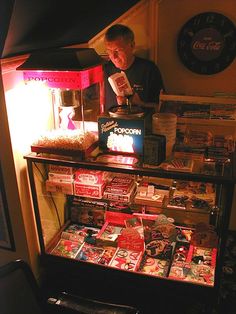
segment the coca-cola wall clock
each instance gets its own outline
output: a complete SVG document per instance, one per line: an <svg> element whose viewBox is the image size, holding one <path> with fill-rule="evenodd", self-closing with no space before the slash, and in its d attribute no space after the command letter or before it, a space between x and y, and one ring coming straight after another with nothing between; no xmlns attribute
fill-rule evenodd
<svg viewBox="0 0 236 314"><path fill-rule="evenodd" d="M233 22L227 17L219 13L213 12L204 12L193 17L184 24L178 36L177 45L178 54L183 64L190 70L195 73L206 75L214 74L222 71L232 63L236 55L236 28Z"/></svg>

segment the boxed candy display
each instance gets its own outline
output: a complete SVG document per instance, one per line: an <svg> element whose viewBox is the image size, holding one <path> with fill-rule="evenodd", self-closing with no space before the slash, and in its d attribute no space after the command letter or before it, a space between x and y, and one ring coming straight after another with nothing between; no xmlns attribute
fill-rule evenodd
<svg viewBox="0 0 236 314"><path fill-rule="evenodd" d="M138 268L141 260L142 254L142 252L140 251L133 251L118 247L109 265L109 266L120 269L131 271L136 271Z"/></svg>
<svg viewBox="0 0 236 314"><path fill-rule="evenodd" d="M84 197L88 197L100 199L103 197L104 187L105 189L105 183L97 184L91 184L93 185L85 184L81 184L76 181L74 181L74 195Z"/></svg>
<svg viewBox="0 0 236 314"><path fill-rule="evenodd" d="M118 237L121 233L121 232L124 227L122 226L115 225L108 222L106 222L102 228L97 236L97 243L101 245L104 245L117 246L117 241Z"/></svg>
<svg viewBox="0 0 236 314"><path fill-rule="evenodd" d="M95 238L100 230L101 229L90 227L89 227L82 225L75 224L71 224L65 228L63 232L62 230L61 238L73 241L78 241L81 245L86 239L88 237L94 238L94 242L95 240Z"/></svg>
<svg viewBox="0 0 236 314"><path fill-rule="evenodd" d="M133 197L135 192L136 188L135 180L133 178L129 177L119 177L115 176L106 186L104 192L104 198L114 201L122 202L125 203L129 203Z"/></svg>
<svg viewBox="0 0 236 314"><path fill-rule="evenodd" d="M170 262L167 260L162 260L157 258L153 258L146 255L144 255L141 262L139 272L141 272L150 275L160 277L167 277L169 266Z"/></svg>
<svg viewBox="0 0 236 314"><path fill-rule="evenodd" d="M120 194L124 195L130 192L130 191L135 184L135 180L133 178L129 177L118 177L116 176L106 185L105 192L109 193Z"/></svg>
<svg viewBox="0 0 236 314"><path fill-rule="evenodd" d="M49 172L55 173L57 174L72 175L73 173L73 169L72 167L64 166L59 165L49 164Z"/></svg>
<svg viewBox="0 0 236 314"><path fill-rule="evenodd" d="M105 183L108 175L108 173L104 171L98 170L92 170L80 168L75 171L75 179L78 184L83 184L90 185L97 184L101 184Z"/></svg>
<svg viewBox="0 0 236 314"><path fill-rule="evenodd" d="M73 195L74 194L73 183L66 182L62 182L56 181L46 180L46 190L49 192L59 192L65 194Z"/></svg>
<svg viewBox="0 0 236 314"><path fill-rule="evenodd" d="M88 262L95 263L99 263L100 258L101 258L104 253L104 248L100 247L97 247L91 244L87 243L83 243L79 251L75 257L75 259Z"/></svg>
<svg viewBox="0 0 236 314"><path fill-rule="evenodd" d="M61 182L68 183L73 183L74 175L72 174L63 174L51 172L49 172L48 175L48 179L51 181Z"/></svg>
<svg viewBox="0 0 236 314"><path fill-rule="evenodd" d="M73 241L64 239L60 239L56 246L51 252L51 254L59 256L61 256L69 258L75 258L75 257L79 250L81 245L82 244L77 241Z"/></svg>
<svg viewBox="0 0 236 314"><path fill-rule="evenodd" d="M107 205L105 202L99 201L85 200L80 198L76 196L72 197L70 197L69 207L70 211L70 219L72 222L89 225L90 226L96 226L100 227L104 225L105 219L105 211L107 207Z"/></svg>
<svg viewBox="0 0 236 314"><path fill-rule="evenodd" d="M152 206L156 206L160 207L164 205L165 200L168 196L169 195L169 191L155 188L155 186L151 184L144 184L144 183L137 188L137 192L134 199L135 204L138 204Z"/></svg>
<svg viewBox="0 0 236 314"><path fill-rule="evenodd" d="M107 174L108 173L103 171L97 170L92 170L86 169L80 168L82 169L78 169L75 173L74 188L74 195L80 196L83 197L88 197L100 199L102 198L105 186Z"/></svg>

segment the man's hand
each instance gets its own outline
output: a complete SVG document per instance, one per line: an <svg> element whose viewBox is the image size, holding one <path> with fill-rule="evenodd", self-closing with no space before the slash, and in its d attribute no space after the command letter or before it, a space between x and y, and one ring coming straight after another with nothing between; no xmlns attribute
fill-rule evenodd
<svg viewBox="0 0 236 314"><path fill-rule="evenodd" d="M127 98L123 96L116 96L117 101L118 105L125 105L126 103Z"/></svg>
<svg viewBox="0 0 236 314"><path fill-rule="evenodd" d="M156 103L146 103L143 101L141 99L137 93L133 93L135 94L131 97L130 101L132 105L136 105L145 108L154 108L156 112L158 108L158 104ZM123 105L127 104L127 98L124 96L116 96L118 105Z"/></svg>
<svg viewBox="0 0 236 314"><path fill-rule="evenodd" d="M133 93L135 94L131 96L130 99L131 104L134 105L143 106L145 103L142 101L137 93ZM127 104L127 97L123 96L116 96L118 105L123 105Z"/></svg>

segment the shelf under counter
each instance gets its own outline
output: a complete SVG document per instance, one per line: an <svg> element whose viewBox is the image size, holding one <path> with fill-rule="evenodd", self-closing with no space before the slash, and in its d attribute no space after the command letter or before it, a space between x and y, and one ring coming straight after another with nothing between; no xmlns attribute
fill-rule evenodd
<svg viewBox="0 0 236 314"><path fill-rule="evenodd" d="M105 163L101 163L94 161L86 161L76 160L76 157L68 156L56 156L54 155L50 156L42 154L30 153L24 156L25 159L34 162L38 162L48 164L57 164L59 163L63 166L78 168L83 168L106 171L123 173L127 173L136 175L157 177L164 178L170 178L184 180L200 181L204 182L221 183L236 183L236 179L235 154L232 154L230 161L224 164L220 164L221 168L218 173L214 174L209 174L168 170L164 170L160 167L144 166L137 166L118 164Z"/></svg>

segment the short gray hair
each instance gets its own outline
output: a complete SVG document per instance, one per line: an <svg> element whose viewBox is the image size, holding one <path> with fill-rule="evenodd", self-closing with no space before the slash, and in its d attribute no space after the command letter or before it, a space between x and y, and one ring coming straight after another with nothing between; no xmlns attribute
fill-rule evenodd
<svg viewBox="0 0 236 314"><path fill-rule="evenodd" d="M110 41L116 40L117 38L121 37L127 42L133 42L134 40L134 32L127 26L120 24L115 24L108 29L105 34L105 40L109 42Z"/></svg>

